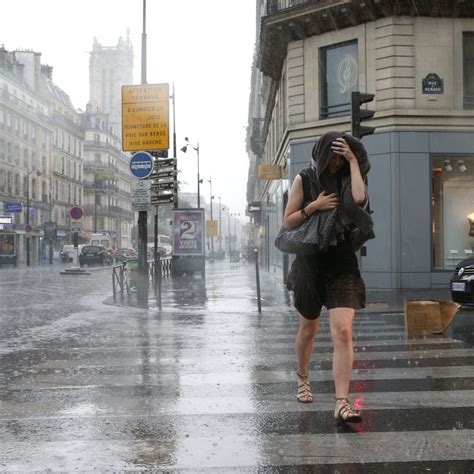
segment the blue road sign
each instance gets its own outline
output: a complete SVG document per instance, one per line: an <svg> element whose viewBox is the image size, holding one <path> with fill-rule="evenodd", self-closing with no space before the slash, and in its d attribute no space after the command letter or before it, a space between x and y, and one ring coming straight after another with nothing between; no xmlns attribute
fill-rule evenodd
<svg viewBox="0 0 474 474"><path fill-rule="evenodd" d="M145 152L136 152L132 157L130 161L130 170L133 176L137 178L142 179L146 178L152 173L153 169L153 158L149 153Z"/></svg>
<svg viewBox="0 0 474 474"><path fill-rule="evenodd" d="M4 210L5 212L16 213L21 213L22 211L22 205L21 203L17 203L12 202L8 203L4 203Z"/></svg>

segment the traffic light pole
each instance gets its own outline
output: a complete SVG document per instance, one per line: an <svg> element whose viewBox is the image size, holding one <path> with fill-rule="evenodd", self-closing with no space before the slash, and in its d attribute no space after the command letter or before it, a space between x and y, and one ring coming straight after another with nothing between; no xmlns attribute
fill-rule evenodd
<svg viewBox="0 0 474 474"><path fill-rule="evenodd" d="M367 109L361 109L362 104L370 102L375 98L375 94L362 93L356 91L351 93L351 115L352 135L360 140L363 136L373 134L375 130L375 127L362 126L361 123L363 120L373 118L375 111Z"/></svg>

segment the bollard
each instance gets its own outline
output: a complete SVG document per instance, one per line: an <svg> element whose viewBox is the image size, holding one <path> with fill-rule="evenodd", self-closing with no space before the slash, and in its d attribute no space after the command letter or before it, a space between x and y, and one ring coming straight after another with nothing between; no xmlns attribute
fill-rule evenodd
<svg viewBox="0 0 474 474"><path fill-rule="evenodd" d="M258 312L261 313L261 296L260 287L259 266L259 257L258 248L254 249L255 256L256 274L257 294Z"/></svg>

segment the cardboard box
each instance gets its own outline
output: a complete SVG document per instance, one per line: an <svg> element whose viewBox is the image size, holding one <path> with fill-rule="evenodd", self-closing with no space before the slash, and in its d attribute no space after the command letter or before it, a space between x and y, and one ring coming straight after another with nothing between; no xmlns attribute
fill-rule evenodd
<svg viewBox="0 0 474 474"><path fill-rule="evenodd" d="M437 300L405 300L405 327L408 334L413 335L435 334L442 333L447 329L452 322L456 314L461 306L451 301Z"/></svg>

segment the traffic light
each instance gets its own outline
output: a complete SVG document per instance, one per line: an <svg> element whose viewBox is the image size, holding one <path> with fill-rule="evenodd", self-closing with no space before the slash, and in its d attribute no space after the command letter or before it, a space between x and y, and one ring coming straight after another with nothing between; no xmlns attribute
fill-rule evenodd
<svg viewBox="0 0 474 474"><path fill-rule="evenodd" d="M362 104L370 102L374 99L375 94L361 93L357 91L352 93L352 100L351 104L352 114L352 135L357 138L362 138L363 136L373 134L376 128L361 125L362 120L369 119L373 117L376 111L365 109L360 108Z"/></svg>

